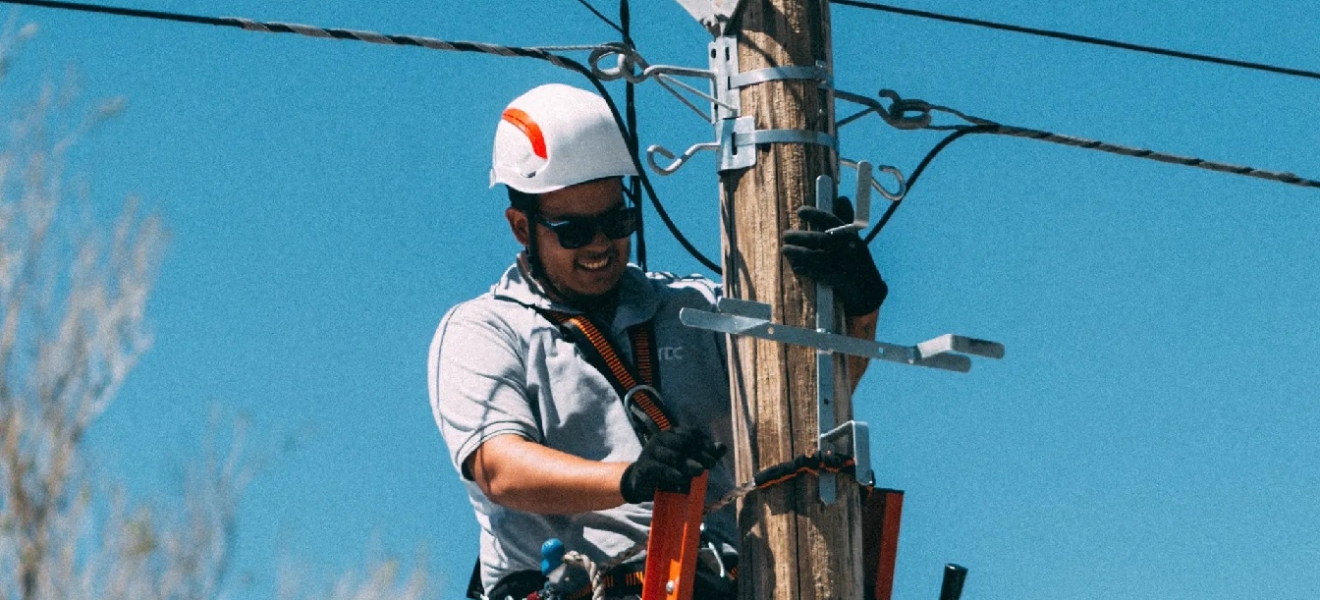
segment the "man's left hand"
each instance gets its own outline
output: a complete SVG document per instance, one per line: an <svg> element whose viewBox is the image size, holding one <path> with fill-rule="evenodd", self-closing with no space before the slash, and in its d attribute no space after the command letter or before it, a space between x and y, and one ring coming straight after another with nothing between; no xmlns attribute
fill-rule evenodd
<svg viewBox="0 0 1320 600"><path fill-rule="evenodd" d="M867 315L877 310L887 295L888 290L865 243L854 228L829 233L825 232L852 221L853 209L850 200L842 197L836 201L836 215L810 206L801 206L797 212L804 225L810 229L786 231L783 235L783 254L796 274L833 288L836 295L842 302L846 314L853 317Z"/></svg>

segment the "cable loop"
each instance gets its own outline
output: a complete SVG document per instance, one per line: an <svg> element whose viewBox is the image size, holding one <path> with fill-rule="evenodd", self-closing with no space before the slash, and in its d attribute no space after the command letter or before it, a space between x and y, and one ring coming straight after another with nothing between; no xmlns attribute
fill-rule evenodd
<svg viewBox="0 0 1320 600"><path fill-rule="evenodd" d="M590 54L588 61L594 75L605 81L611 81L623 79L630 83L640 83L645 80L644 70L650 66L640 54L633 48L621 42L611 42L602 45ZM601 61L614 56L616 60L615 66L607 68L600 66Z"/></svg>
<svg viewBox="0 0 1320 600"><path fill-rule="evenodd" d="M900 130L913 130L929 128L932 120L931 111L936 108L924 101L916 99L903 99L895 90L881 89L878 94L882 98L890 99L891 103L887 111L877 111L887 123ZM907 113L918 113L913 116L908 116Z"/></svg>

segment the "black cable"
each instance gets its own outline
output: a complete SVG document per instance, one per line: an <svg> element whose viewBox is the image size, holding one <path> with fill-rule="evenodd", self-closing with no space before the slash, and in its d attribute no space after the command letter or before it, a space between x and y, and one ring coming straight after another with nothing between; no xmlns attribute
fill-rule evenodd
<svg viewBox="0 0 1320 600"><path fill-rule="evenodd" d="M645 232L640 185L637 177L629 177L626 191L634 206L638 209L637 254L638 264L644 272L648 271ZM635 85L630 78L625 78L625 116L628 136L626 140L629 152L636 156L639 151L639 135L637 129L637 117L635 101ZM631 36L631 14L628 0L620 0L619 9L622 40L624 46L631 50L634 46Z"/></svg>
<svg viewBox="0 0 1320 600"><path fill-rule="evenodd" d="M125 16L220 26L236 26L232 19L198 16L174 13L124 8L80 3L45 0L0 0L3 3L80 11Z"/></svg>
<svg viewBox="0 0 1320 600"><path fill-rule="evenodd" d="M888 222L901 204L911 192L917 181L926 168L941 151L953 142L966 135L991 132L994 128L989 126L968 126L956 130L944 138L931 149L912 172L911 176L907 179L904 196L898 201L891 203L882 216L865 238L867 244L871 243Z"/></svg>
<svg viewBox="0 0 1320 600"><path fill-rule="evenodd" d="M575 0L586 8L600 20L614 29L618 32L626 37L627 35L623 27L611 20L602 13L586 0Z"/></svg>
<svg viewBox="0 0 1320 600"><path fill-rule="evenodd" d="M627 139L629 133L627 124L601 81L586 67L572 59L537 48L514 47L474 42L455 42L415 36L382 34L376 32L317 27L306 25L259 21L233 17L210 17L51 0L0 0L0 4L13 4L123 16L237 28L252 31L301 34L313 37L421 47L430 49L491 54L499 56L533 58L579 73L589 80L606 102L616 123ZM675 225L659 201L636 152L629 152L642 184L659 216L680 244L697 260L717 274L722 274L720 267L697 250Z"/></svg>
<svg viewBox="0 0 1320 600"><path fill-rule="evenodd" d="M1185 52L1106 39L1001 23L898 7L857 0L830 0L832 4L836 4L949 22L1090 44L1216 64L1320 80L1320 72L1304 70L1225 58L1209 55Z"/></svg>

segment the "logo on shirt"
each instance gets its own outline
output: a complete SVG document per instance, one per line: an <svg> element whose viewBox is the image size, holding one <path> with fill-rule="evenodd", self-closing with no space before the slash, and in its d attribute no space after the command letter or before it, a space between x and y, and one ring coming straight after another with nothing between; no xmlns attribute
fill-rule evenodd
<svg viewBox="0 0 1320 600"><path fill-rule="evenodd" d="M660 360L664 361L683 360L683 353L685 348L681 346L671 346L665 347L663 346L658 349Z"/></svg>

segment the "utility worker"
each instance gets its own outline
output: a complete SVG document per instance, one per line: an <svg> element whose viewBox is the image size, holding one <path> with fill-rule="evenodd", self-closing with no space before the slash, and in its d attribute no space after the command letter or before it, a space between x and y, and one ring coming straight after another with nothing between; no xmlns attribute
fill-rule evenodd
<svg viewBox="0 0 1320 600"><path fill-rule="evenodd" d="M708 500L716 500L733 488L731 408L724 335L681 325L677 315L683 306L713 310L721 290L709 279L645 272L628 262L639 215L624 202L622 177L637 175L623 138L603 98L563 84L540 85L509 103L495 131L491 185L504 184L508 193L507 222L522 251L489 292L451 308L439 324L429 351L428 386L434 417L471 500L481 529L479 563L470 595L522 599L546 583L539 570L542 543L553 537L599 564L647 540L654 491L684 484L709 469ZM844 222L827 212L805 207L798 214L814 230L786 232L784 253L797 273L834 286L845 307L850 335L873 338L877 312L887 290L867 249L854 232L831 236L822 232ZM677 426L647 435L610 377L588 359L593 350L557 322L565 316L586 315L612 343L625 363L638 364L630 332L648 329L656 365L653 383ZM738 532L731 506L706 518L705 547L729 568L736 555ZM641 557L618 568L609 597L636 595ZM710 600L731 592L700 576L695 598ZM581 577L568 587L588 583Z"/></svg>

